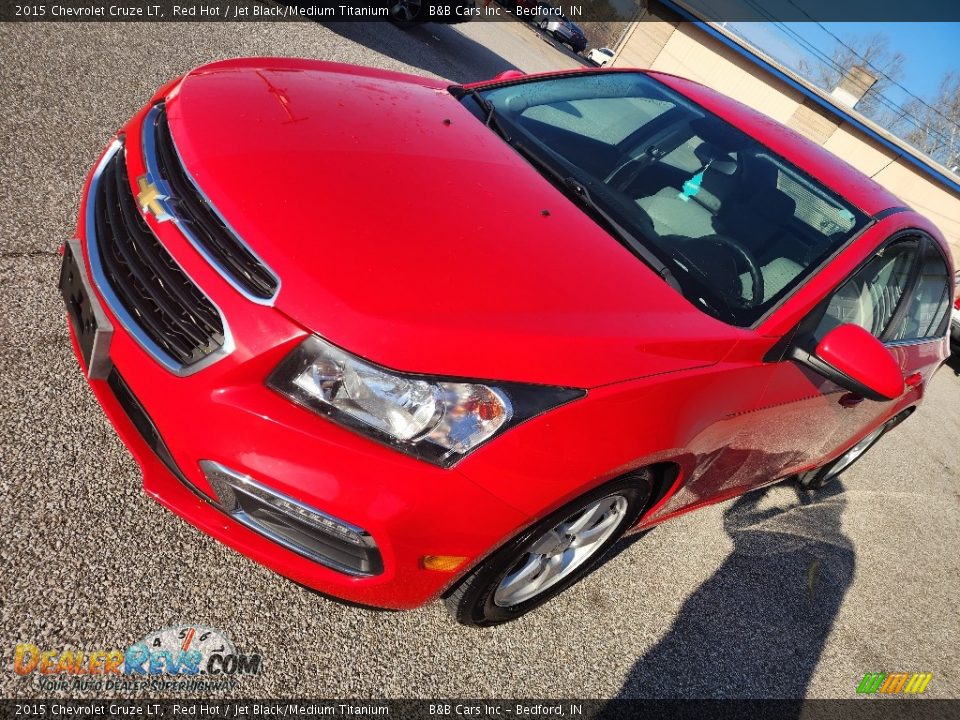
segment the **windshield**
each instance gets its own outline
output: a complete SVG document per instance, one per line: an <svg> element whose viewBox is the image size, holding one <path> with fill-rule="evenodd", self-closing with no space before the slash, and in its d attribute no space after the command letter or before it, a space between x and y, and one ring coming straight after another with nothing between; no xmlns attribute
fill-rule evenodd
<svg viewBox="0 0 960 720"><path fill-rule="evenodd" d="M643 257L657 256L689 301L720 318L740 326L752 325L864 226L869 218L818 182L741 131L642 73L597 73L524 82L477 92L489 124L524 152L553 181L603 219L613 234Z"/></svg>

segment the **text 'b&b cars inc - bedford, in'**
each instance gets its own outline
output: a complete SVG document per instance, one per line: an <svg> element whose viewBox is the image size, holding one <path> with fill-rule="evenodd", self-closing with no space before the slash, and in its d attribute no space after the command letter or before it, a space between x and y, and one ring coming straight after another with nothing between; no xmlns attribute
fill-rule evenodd
<svg viewBox="0 0 960 720"><path fill-rule="evenodd" d="M442 596L462 623L487 626L515 618L572 585L621 535L785 477L816 488L843 470L919 404L929 377L947 357L953 271L943 238L928 220L832 155L762 115L692 81L647 71L595 70L503 78L468 86L360 67L293 59L239 59L203 67L168 83L123 127L96 163L84 190L76 238L66 244L61 279L75 350L99 401L142 467L146 492L207 533L300 583L355 602L408 609Z"/></svg>

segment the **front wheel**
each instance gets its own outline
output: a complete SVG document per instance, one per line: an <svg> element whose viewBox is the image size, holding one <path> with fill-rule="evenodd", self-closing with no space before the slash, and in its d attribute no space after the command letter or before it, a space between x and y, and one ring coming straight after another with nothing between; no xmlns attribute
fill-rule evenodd
<svg viewBox="0 0 960 720"><path fill-rule="evenodd" d="M557 511L522 533L473 570L446 599L447 607L460 624L481 627L496 625L518 618L554 597L580 580L634 522L651 497L652 477L648 471L641 471L594 490Z"/></svg>

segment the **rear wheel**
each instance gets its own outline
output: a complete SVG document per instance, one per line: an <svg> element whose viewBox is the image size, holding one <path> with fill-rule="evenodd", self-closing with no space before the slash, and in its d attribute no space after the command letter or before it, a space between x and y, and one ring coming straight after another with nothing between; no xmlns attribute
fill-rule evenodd
<svg viewBox="0 0 960 720"><path fill-rule="evenodd" d="M446 600L447 607L460 623L475 626L492 626L518 618L554 597L583 577L602 556L633 523L652 495L652 478L649 472L643 471L625 477L587 494L557 511L522 533L472 571Z"/></svg>
<svg viewBox="0 0 960 720"><path fill-rule="evenodd" d="M904 411L871 432L836 459L819 468L800 474L797 478L800 485L806 490L817 490L838 477L864 455L887 432L901 422L912 413L913 407Z"/></svg>

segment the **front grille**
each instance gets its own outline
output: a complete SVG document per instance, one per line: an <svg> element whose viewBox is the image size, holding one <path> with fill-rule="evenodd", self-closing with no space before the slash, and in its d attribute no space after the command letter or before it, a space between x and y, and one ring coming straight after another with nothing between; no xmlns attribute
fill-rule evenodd
<svg viewBox="0 0 960 720"><path fill-rule="evenodd" d="M159 242L139 212L128 177L124 151L121 146L104 167L94 197L95 240L105 280L131 319L154 345L181 366L190 366L206 358L225 344L224 326L219 313L209 300L193 283Z"/></svg>
<svg viewBox="0 0 960 720"><path fill-rule="evenodd" d="M154 119L155 146L157 170L169 186L171 196L168 201L173 208L178 221L191 237L233 284L257 299L269 300L277 293L278 279L244 244L230 229L194 183L181 162L172 138L163 106L157 106L156 111L149 115Z"/></svg>

